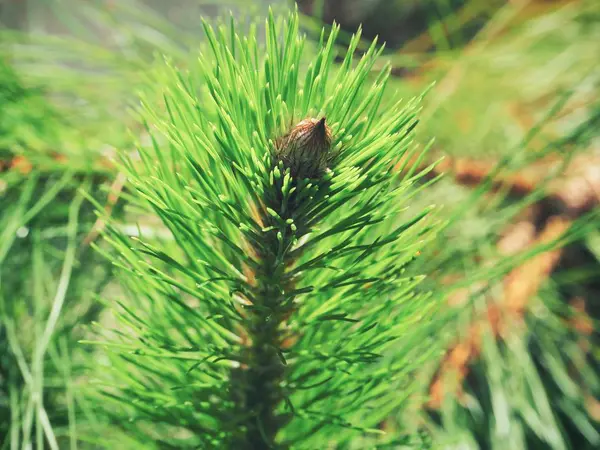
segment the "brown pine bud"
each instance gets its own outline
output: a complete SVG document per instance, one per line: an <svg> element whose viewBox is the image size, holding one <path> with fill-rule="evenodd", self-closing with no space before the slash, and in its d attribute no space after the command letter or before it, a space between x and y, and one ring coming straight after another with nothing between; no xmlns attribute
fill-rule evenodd
<svg viewBox="0 0 600 450"><path fill-rule="evenodd" d="M320 177L326 168L329 160L332 140L330 128L326 125L326 118L316 119L309 118L302 121L292 128L288 134L277 140L276 145L275 154L277 161L283 162L284 167L289 168L292 177L299 179Z"/></svg>

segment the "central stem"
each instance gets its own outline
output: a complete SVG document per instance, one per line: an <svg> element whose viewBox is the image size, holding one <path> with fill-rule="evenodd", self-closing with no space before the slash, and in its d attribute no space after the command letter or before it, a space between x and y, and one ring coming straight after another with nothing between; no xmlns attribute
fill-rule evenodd
<svg viewBox="0 0 600 450"><path fill-rule="evenodd" d="M243 415L248 415L243 421L245 431L241 436L241 442L235 442L235 449L261 450L265 449L282 448L275 445L275 437L282 424L281 418L277 416L276 409L283 399L281 384L285 374L285 362L280 350L282 339L281 327L289 311L290 300L286 298L282 277L287 261L277 259L277 248L280 244L277 239L268 238L269 250L263 257L261 268L256 274L256 280L254 304L248 308L246 330L248 341L244 354L245 367L238 370L239 386L238 407Z"/></svg>
<svg viewBox="0 0 600 450"><path fill-rule="evenodd" d="M255 281L250 288L252 299L246 311L245 328L247 343L242 356L243 365L233 373L235 403L241 418L240 429L236 434L235 450L282 449L284 445L275 443L277 433L285 423L285 417L276 413L285 396L282 386L286 370L286 364L281 350L283 338L282 333L284 323L293 311L295 284L286 277L286 269L293 264L293 258L288 252L295 240L308 232L310 206L314 201L320 179L326 169L330 157L331 133L325 122L325 118L303 120L277 141L269 186L264 193L260 222L263 228L261 242L251 245L260 262L252 277Z"/></svg>

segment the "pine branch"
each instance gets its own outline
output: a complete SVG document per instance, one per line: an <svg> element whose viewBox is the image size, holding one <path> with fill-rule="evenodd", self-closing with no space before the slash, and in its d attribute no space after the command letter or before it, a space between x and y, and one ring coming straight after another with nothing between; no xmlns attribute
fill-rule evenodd
<svg viewBox="0 0 600 450"><path fill-rule="evenodd" d="M118 224L109 220L105 236L118 252L117 263L131 300L124 302L117 315L128 330L102 343L115 349L106 394L123 406L126 416L136 416L139 426L114 411L104 413L144 443L157 439L162 447L245 448L283 448L327 441L342 443L359 434L380 432L374 428L398 401L384 380L406 375L418 363L401 352L383 365L382 354L397 340L406 324L432 312L426 295L415 292L422 279L408 270L418 251L436 232L427 208L410 218L401 214L418 174L399 178L392 170L410 148L410 135L416 124L419 98L404 104L386 101L384 94L390 69L386 68L372 81L368 76L381 50L374 42L360 60L354 62L354 50L361 37L355 36L340 67L333 66L338 27L320 41L305 73L301 72L306 44L299 34L298 16L293 13L285 22L270 16L266 23L265 48L259 47L254 27L245 37L238 35L233 19L229 28L204 26L208 43L196 66L185 72L166 64L159 75L161 92L153 85L142 95L143 119L152 138L149 146L139 146L139 163L123 156L122 169L136 191L134 202L158 216L174 237L172 245L143 237L134 242L118 231ZM366 414L370 404L386 403L380 414ZM160 424L150 430L143 423Z"/></svg>

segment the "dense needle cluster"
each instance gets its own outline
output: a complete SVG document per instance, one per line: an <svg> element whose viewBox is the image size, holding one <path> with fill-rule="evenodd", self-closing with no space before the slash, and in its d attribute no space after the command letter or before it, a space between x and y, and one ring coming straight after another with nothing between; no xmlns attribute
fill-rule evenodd
<svg viewBox="0 0 600 450"><path fill-rule="evenodd" d="M113 378L105 394L122 406L111 412L126 434L165 448L265 449L270 448L321 448L324 441L341 444L359 435L377 433L376 424L404 399L385 389L429 353L410 359L400 350L387 360L382 355L400 337L406 324L428 314L428 297L415 291L422 278L410 272L416 252L434 235L435 227L425 223L427 209L409 217L402 213L418 175L406 170L402 178L394 171L410 151L419 100L390 103L383 99L390 68L386 67L373 79L373 66L381 51L374 42L358 61L353 60L361 35L354 36L342 64L335 66L337 25L326 38L324 31L308 70L301 72L305 42L295 13L286 22L270 17L266 24L266 49L259 49L254 29L244 38L234 28L205 26L209 49L187 73L166 65L142 100L152 146L139 145L140 164L125 157L123 168L141 200L138 205L155 213L175 239L171 244L143 237L134 242L113 227L108 237L118 251L122 277L130 295L118 317L132 329L121 333L111 361ZM306 117L290 129L290 118ZM156 104L156 86L161 86L161 103Z"/></svg>

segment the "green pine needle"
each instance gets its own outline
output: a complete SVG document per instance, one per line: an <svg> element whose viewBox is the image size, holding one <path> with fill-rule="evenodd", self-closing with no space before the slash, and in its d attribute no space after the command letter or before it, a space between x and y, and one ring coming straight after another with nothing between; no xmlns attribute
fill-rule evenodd
<svg viewBox="0 0 600 450"><path fill-rule="evenodd" d="M215 28L203 23L208 42L195 67L182 71L168 63L157 77L161 82L142 94L142 115L152 145L139 147L139 163L124 155L122 166L143 204L154 212L173 235L173 243L156 243L142 237L132 241L112 226L106 237L114 247L128 299L117 314L121 326L116 345L106 393L122 405L111 412L127 432L146 444L155 440L157 447L246 448L315 448L325 442L342 444L357 434L373 432L382 417L370 410L380 404L397 404L395 392L383 388L389 379L405 376L414 363L401 353L385 363L381 356L401 337L405 329L431 312L427 295L415 293L422 279L408 270L417 253L436 233L427 209L411 218L401 216L418 175L401 177L393 170L411 150L411 133L417 122L419 99L394 103L386 100L387 66L373 79L370 72L382 49L375 41L357 61L353 52L361 37L356 34L341 65L335 66L337 25L321 43L305 71L305 39L300 35L297 13L281 21L271 14L266 23L263 48L253 28L245 35L239 34L233 23ZM309 179L293 178L285 162L277 159L276 142L303 119L324 117L332 137L326 170Z"/></svg>

